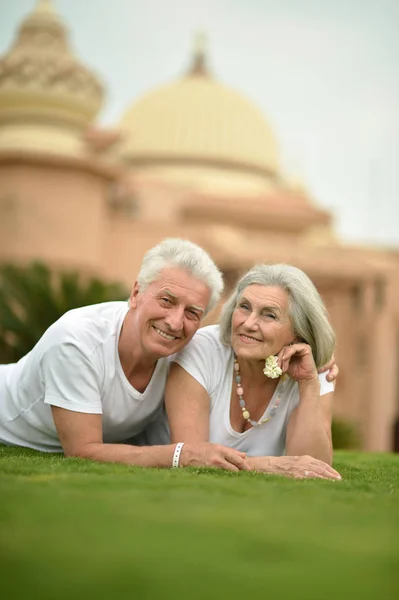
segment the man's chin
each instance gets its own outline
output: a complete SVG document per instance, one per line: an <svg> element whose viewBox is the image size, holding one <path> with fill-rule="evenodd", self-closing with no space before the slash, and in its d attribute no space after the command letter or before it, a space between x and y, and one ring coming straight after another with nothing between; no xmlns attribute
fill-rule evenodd
<svg viewBox="0 0 399 600"><path fill-rule="evenodd" d="M165 340L165 342L161 341L155 344L152 344L152 347L155 355L156 353L160 358L169 356L178 352L185 346L180 339L171 341Z"/></svg>

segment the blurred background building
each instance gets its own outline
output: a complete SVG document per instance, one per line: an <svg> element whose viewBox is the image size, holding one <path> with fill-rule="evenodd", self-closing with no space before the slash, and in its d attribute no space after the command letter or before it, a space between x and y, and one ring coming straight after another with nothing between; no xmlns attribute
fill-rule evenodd
<svg viewBox="0 0 399 600"><path fill-rule="evenodd" d="M94 125L103 100L103 87L95 74L71 51L68 31L52 1L40 0L19 26L12 46L0 60L0 262L26 263L38 258L53 266L73 268L131 285L145 251L167 235L189 238L207 249L224 273L228 289L242 272L258 262L286 262L302 268L314 280L325 301L338 337L337 358L340 368L335 411L337 417L358 425L365 450L392 450L394 422L397 416L399 389L399 252L343 244L335 233L331 214L320 208L302 182L288 178L281 170L277 138L261 111L247 98L219 82L209 69L204 36L197 35L185 75L133 101L113 130Z"/></svg>

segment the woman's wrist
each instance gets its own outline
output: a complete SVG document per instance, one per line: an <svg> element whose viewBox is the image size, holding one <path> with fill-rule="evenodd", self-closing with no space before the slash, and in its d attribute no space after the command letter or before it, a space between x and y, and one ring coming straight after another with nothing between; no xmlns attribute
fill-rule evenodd
<svg viewBox="0 0 399 600"><path fill-rule="evenodd" d="M317 373L316 373L315 377L311 379L301 380L303 381L298 381L300 400L307 398L318 398L320 394L320 382Z"/></svg>

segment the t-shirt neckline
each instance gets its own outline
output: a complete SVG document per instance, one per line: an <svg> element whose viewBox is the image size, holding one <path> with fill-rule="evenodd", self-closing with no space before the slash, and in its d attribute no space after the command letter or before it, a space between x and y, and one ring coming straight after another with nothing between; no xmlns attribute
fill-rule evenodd
<svg viewBox="0 0 399 600"><path fill-rule="evenodd" d="M236 431L233 427L231 423L230 414L230 407L232 391L233 381L233 377L230 377L229 390L229 402L225 404L227 404L225 411L225 422L229 433L236 437L241 439L245 437L252 431L257 429L257 427L252 426L245 431L241 432ZM263 414L259 420L265 419L269 414L275 404L278 390L281 382L279 382L275 389L271 399ZM234 355L233 351L229 360L228 367L231 373L233 372Z"/></svg>

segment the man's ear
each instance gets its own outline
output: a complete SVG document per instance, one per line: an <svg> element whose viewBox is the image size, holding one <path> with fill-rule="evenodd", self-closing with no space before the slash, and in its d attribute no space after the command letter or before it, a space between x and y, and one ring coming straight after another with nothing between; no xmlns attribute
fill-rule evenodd
<svg viewBox="0 0 399 600"><path fill-rule="evenodd" d="M139 285L137 281L135 281L134 285L131 292L129 300L130 302L130 307L134 309L137 308L137 297L139 293Z"/></svg>

